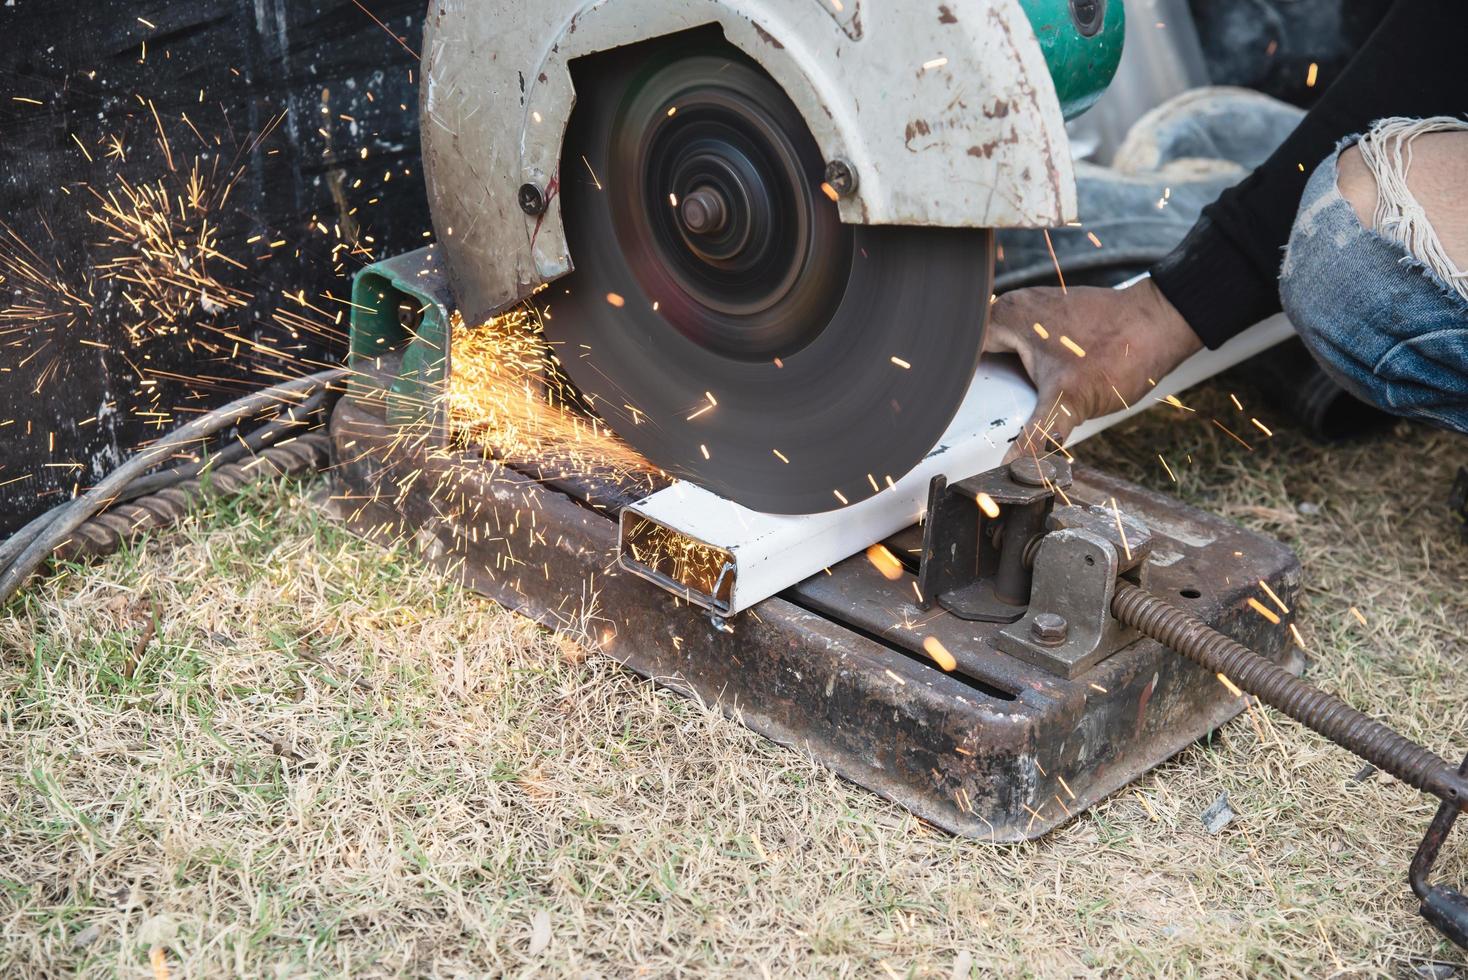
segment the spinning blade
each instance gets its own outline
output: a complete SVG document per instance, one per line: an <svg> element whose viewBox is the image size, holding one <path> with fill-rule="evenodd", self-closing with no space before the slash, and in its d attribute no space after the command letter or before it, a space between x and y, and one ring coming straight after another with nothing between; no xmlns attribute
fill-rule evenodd
<svg viewBox="0 0 1468 980"><path fill-rule="evenodd" d="M811 514L864 500L904 474L934 446L969 388L979 356L992 280L992 236L988 230L845 226L822 188L823 159L798 112L775 82L731 48L611 52L596 68L594 81L581 80L561 166L562 213L575 272L548 291L546 333L561 366L593 410L652 463L758 511Z"/></svg>

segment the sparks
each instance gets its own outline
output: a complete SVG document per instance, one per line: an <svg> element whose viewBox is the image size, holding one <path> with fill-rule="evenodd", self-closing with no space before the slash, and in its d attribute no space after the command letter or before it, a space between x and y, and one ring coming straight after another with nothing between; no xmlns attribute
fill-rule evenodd
<svg viewBox="0 0 1468 980"><path fill-rule="evenodd" d="M1251 596L1247 600L1247 604L1257 613L1274 625L1279 625L1281 621L1279 615L1265 606L1255 598Z"/></svg>
<svg viewBox="0 0 1468 980"><path fill-rule="evenodd" d="M889 581L896 581L902 578L905 571L899 559L884 545L879 543L871 546L866 550L866 556L871 563L883 577Z"/></svg>
<svg viewBox="0 0 1468 980"><path fill-rule="evenodd" d="M956 660L939 639L933 636L929 636L923 639L922 648L944 672L951 672L957 668Z"/></svg>

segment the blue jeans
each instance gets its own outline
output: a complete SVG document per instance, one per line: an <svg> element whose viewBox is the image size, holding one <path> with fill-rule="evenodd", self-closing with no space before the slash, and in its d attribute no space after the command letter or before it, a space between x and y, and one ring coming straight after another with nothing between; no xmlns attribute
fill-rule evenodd
<svg viewBox="0 0 1468 980"><path fill-rule="evenodd" d="M1347 139L1315 169L1305 189L1281 270L1280 285L1283 308L1324 370L1354 396L1394 414L1421 419L1462 432L1468 432L1468 302L1423 263L1397 243L1364 226L1337 186L1337 160L1341 149L1355 141Z"/></svg>

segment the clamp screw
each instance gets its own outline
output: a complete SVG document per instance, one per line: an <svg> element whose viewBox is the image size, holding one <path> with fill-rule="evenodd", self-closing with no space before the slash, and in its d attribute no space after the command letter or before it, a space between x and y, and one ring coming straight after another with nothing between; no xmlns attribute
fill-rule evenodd
<svg viewBox="0 0 1468 980"><path fill-rule="evenodd" d="M1031 632L1034 639L1038 642L1045 645L1059 645L1065 642L1068 634L1068 623L1064 617L1054 613L1044 612L1035 615L1031 621Z"/></svg>
<svg viewBox="0 0 1468 980"><path fill-rule="evenodd" d="M838 158L832 160L827 164L824 175L825 183L841 197L848 196L856 191L858 184L858 179L854 168L847 162Z"/></svg>
<svg viewBox="0 0 1468 980"><path fill-rule="evenodd" d="M525 183L520 186L517 196L519 205L523 212L530 216L538 215L544 212L547 203L541 190L534 183Z"/></svg>

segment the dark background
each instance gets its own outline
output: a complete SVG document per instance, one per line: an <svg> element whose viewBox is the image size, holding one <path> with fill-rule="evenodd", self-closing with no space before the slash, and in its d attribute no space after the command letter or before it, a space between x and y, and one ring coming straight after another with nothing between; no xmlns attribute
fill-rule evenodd
<svg viewBox="0 0 1468 980"><path fill-rule="evenodd" d="M0 0L0 533L99 479L132 449L214 404L341 355L346 311L350 275L365 263L423 245L429 225L418 162L416 60L425 0L361 0L371 15L351 0ZM1256 87L1304 105L1319 94L1378 19L1388 0L1191 0L1214 81ZM208 190L209 212L177 221L180 236L210 233L214 249L243 266L211 256L208 270L227 288L249 295L243 308L223 308L207 294L162 318L125 280L106 273L136 250L105 225L107 201L126 202L126 188L158 187L177 203L196 164ZM1321 65L1316 87L1304 85L1310 62Z"/></svg>
<svg viewBox="0 0 1468 980"><path fill-rule="evenodd" d="M416 64L423 0L362 0L404 43L349 0L148 0L144 2L0 0L0 486L0 532L97 480L136 446L197 412L339 354L347 307L325 296L347 297L350 273L373 259L421 246L429 224L418 166ZM128 304L129 283L97 274L129 249L103 223L106 199L127 204L126 187L162 186L176 204L196 163L210 194L210 211L177 221L180 235L207 233L226 257L209 263L212 276L249 296L245 309L220 309L217 296L191 302L172 333L158 333L158 316ZM62 284L89 309L55 289L35 287L16 262ZM286 297L302 292L315 311Z"/></svg>

